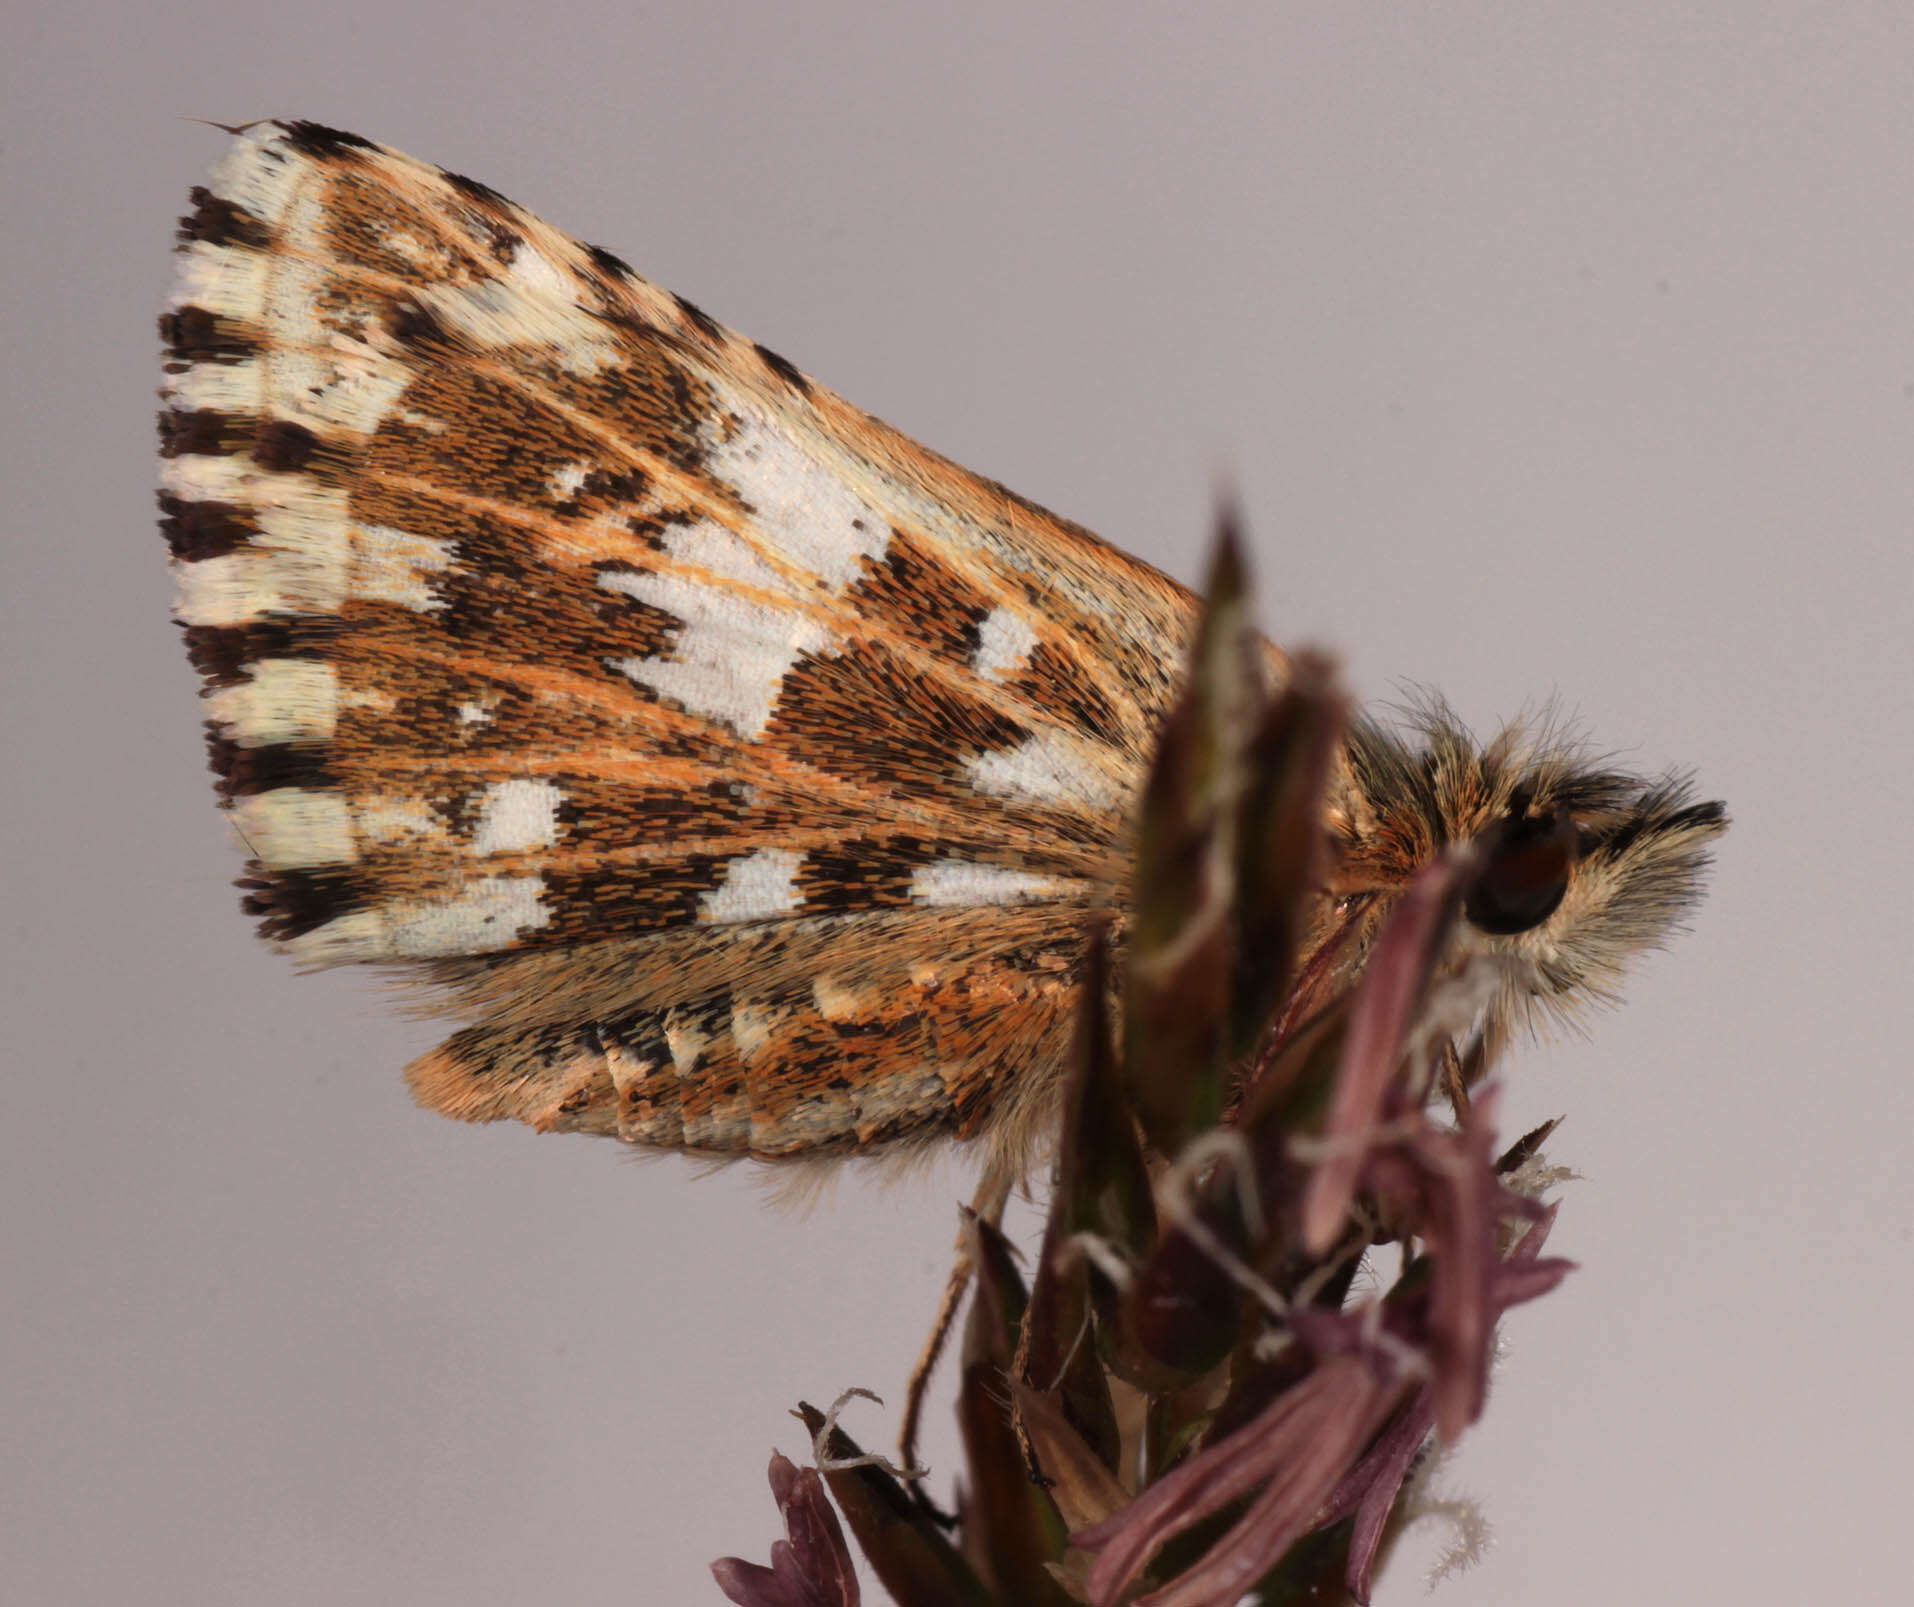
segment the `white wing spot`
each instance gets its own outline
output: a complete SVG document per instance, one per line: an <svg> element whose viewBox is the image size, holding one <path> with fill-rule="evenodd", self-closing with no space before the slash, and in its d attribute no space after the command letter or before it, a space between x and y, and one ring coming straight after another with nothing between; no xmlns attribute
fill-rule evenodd
<svg viewBox="0 0 1914 1607"><path fill-rule="evenodd" d="M249 460L234 456L189 454L171 459L162 459L159 468L161 488L186 500L234 501L251 499L252 489L262 476Z"/></svg>
<svg viewBox="0 0 1914 1607"><path fill-rule="evenodd" d="M547 482L548 489L553 501L561 503L568 502L577 496L592 471L592 465L587 462L572 462L561 465L551 473Z"/></svg>
<svg viewBox="0 0 1914 1607"><path fill-rule="evenodd" d="M384 248L400 256L425 276L442 276L447 270L448 254L442 245L407 228L399 227L377 231L377 238Z"/></svg>
<svg viewBox="0 0 1914 1607"><path fill-rule="evenodd" d="M548 924L551 912L543 906L541 877L483 877L467 884L455 897L435 902L406 903L388 907L384 914L388 934L383 950L397 957L414 958L491 952L508 948L521 932ZM317 938L326 928L320 928L310 936Z"/></svg>
<svg viewBox="0 0 1914 1607"><path fill-rule="evenodd" d="M995 682L1007 681L1022 668L1040 638L1029 620L1012 608L1000 606L989 613L979 624L979 643L973 659L973 667L982 678Z"/></svg>
<svg viewBox="0 0 1914 1607"><path fill-rule="evenodd" d="M515 779L490 785L482 796L478 823L472 838L471 851L479 856L551 847L558 835L557 811L565 796L562 789L548 782L532 779Z"/></svg>
<svg viewBox="0 0 1914 1607"><path fill-rule="evenodd" d="M822 975L813 978L812 989L813 1002L819 1014L827 1020L856 1019L866 1013L869 1001L864 994L832 976Z"/></svg>
<svg viewBox="0 0 1914 1607"><path fill-rule="evenodd" d="M414 298L456 333L484 349L514 347L547 351L562 369L576 375L589 375L619 364L625 356L617 339L606 332L606 324L578 304L576 284L529 242L520 246L504 276L467 285L434 284L417 287Z"/></svg>
<svg viewBox="0 0 1914 1607"><path fill-rule="evenodd" d="M162 385L162 393L169 407L177 411L208 410L251 415L260 410L264 383L262 366L255 359L231 363L199 363L166 377Z"/></svg>
<svg viewBox="0 0 1914 1607"><path fill-rule="evenodd" d="M889 523L852 490L841 475L757 413L735 407L736 433L712 445L709 468L756 510L758 525L783 554L838 591L860 577L866 562L881 557L889 541Z"/></svg>
<svg viewBox="0 0 1914 1607"><path fill-rule="evenodd" d="M921 1118L923 1111L947 1108L951 1095L943 1073L934 1068L886 1071L885 1076L862 1083L851 1097L858 1130L865 1132L880 1130L894 1122Z"/></svg>
<svg viewBox="0 0 1914 1607"><path fill-rule="evenodd" d="M796 910L800 901L794 879L806 856L796 851L781 849L763 849L732 861L725 868L723 884L703 897L699 912L701 920L724 923L750 921L775 917Z"/></svg>
<svg viewBox="0 0 1914 1607"><path fill-rule="evenodd" d="M699 520L689 524L668 527L663 538L664 551L670 559L755 588L800 598L802 593L762 557L750 544L728 529L710 520Z"/></svg>
<svg viewBox="0 0 1914 1607"><path fill-rule="evenodd" d="M1058 879L993 865L948 858L929 864L914 878L910 890L912 898L933 906L978 906L1011 904L1052 898L1066 890L1068 884Z"/></svg>
<svg viewBox="0 0 1914 1607"><path fill-rule="evenodd" d="M182 411L202 409L243 414L261 414L298 421L328 434L341 430L368 436L391 410L410 379L406 369L373 346L322 328L312 311L317 285L275 284L272 298L247 312L248 321L265 321L285 344L275 346L270 370L254 359L231 364L199 363L167 378L161 390L171 408ZM224 283L230 283L231 264L215 257Z"/></svg>
<svg viewBox="0 0 1914 1607"><path fill-rule="evenodd" d="M274 351L275 368L272 407L276 416L288 417L326 434L342 431L369 437L392 412L413 377L407 368L369 344L327 332L324 353L301 351L297 341L311 338L316 320L298 308L317 305L317 288L307 292L310 299L281 317L277 301L266 308L270 327L286 326Z"/></svg>
<svg viewBox="0 0 1914 1607"><path fill-rule="evenodd" d="M247 680L208 692L203 701L207 716L219 726L225 738L247 748L293 742L326 742L333 736L340 699L336 669L319 660L263 659L246 666Z"/></svg>
<svg viewBox="0 0 1914 1607"><path fill-rule="evenodd" d="M778 1021L776 1013L766 1005L745 1002L733 1005L730 1022L731 1037L741 1057L749 1060L771 1041Z"/></svg>
<svg viewBox="0 0 1914 1607"><path fill-rule="evenodd" d="M369 796L355 800L354 823L362 837L386 847L399 847L430 842L435 844L446 837L446 821L423 800L398 794Z"/></svg>
<svg viewBox="0 0 1914 1607"><path fill-rule="evenodd" d="M381 525L361 525L356 528L350 596L360 600L393 603L423 614L443 608L445 602L433 589L430 577L450 571L456 562L453 543Z"/></svg>
<svg viewBox="0 0 1914 1607"><path fill-rule="evenodd" d="M263 326L271 356L267 395L269 416L295 420L325 435L347 432L369 437L393 411L413 376L411 370L386 347L342 330L326 302L334 287L323 241L331 220L324 188L316 185L293 195L277 232L295 248L258 253L269 272L259 285L257 306L248 319Z"/></svg>
<svg viewBox="0 0 1914 1607"><path fill-rule="evenodd" d="M973 785L986 794L1023 799L1043 804L1086 806L1097 811L1112 809L1124 800L1122 790L1108 773L1088 760L1083 751L1060 732L1041 732L1012 749L991 751L968 761L964 767Z"/></svg>
<svg viewBox="0 0 1914 1607"><path fill-rule="evenodd" d="M774 603L754 601L683 575L605 571L599 576L600 587L632 596L677 617L681 624L670 657L628 658L608 661L629 678L702 718L725 723L745 739L757 739L767 728L786 675L801 655L823 653L834 645L830 632L819 621Z"/></svg>
<svg viewBox="0 0 1914 1607"><path fill-rule="evenodd" d="M679 1074L687 1074L695 1070L697 1062L710 1040L697 1021L674 1011L666 1018L664 1029L668 1051L672 1057L674 1068Z"/></svg>
<svg viewBox="0 0 1914 1607"><path fill-rule="evenodd" d="M390 958L394 952L386 921L378 911L365 910L335 919L297 937L281 940L277 947L302 965L322 967Z"/></svg>
<svg viewBox="0 0 1914 1607"><path fill-rule="evenodd" d="M230 809L232 821L253 857L275 870L350 863L358 857L347 802L339 794L294 788L280 788L235 800Z"/></svg>
<svg viewBox="0 0 1914 1607"><path fill-rule="evenodd" d="M320 486L302 475L263 473L237 457L194 457L172 459L162 465L162 487L189 500L233 502L252 509L259 530L238 550L215 558L175 563L175 617L183 624L234 625L270 614L316 614L337 612L347 596L351 559L344 491Z"/></svg>
<svg viewBox="0 0 1914 1607"><path fill-rule="evenodd" d="M517 291L531 299L567 305L575 302L578 292L577 284L540 250L526 241L521 241L513 253L505 276Z"/></svg>
<svg viewBox="0 0 1914 1607"><path fill-rule="evenodd" d="M284 126L266 121L243 131L215 168L208 186L212 194L236 204L270 227L277 226L299 182L317 165L290 146Z"/></svg>
<svg viewBox="0 0 1914 1607"><path fill-rule="evenodd" d="M195 305L218 317L234 320L256 320L264 302L269 258L263 253L196 240L179 253L169 305L174 310Z"/></svg>
<svg viewBox="0 0 1914 1607"><path fill-rule="evenodd" d="M359 686L340 688L340 707L348 709L362 710L379 714L390 714L396 711L398 700L391 692L377 686Z"/></svg>

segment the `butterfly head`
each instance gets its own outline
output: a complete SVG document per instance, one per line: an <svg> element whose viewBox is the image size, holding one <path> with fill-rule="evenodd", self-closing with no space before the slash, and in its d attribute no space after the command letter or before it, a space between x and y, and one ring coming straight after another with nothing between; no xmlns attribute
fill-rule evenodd
<svg viewBox="0 0 1914 1607"><path fill-rule="evenodd" d="M1400 887L1449 846L1473 843L1483 856L1457 923L1461 943L1494 958L1499 982L1478 1026L1480 1048L1492 1059L1514 1026L1549 1017L1572 1019L1590 1001L1613 1001L1635 956L1662 945L1700 895L1712 843L1729 824L1724 804L1697 801L1681 776L1645 779L1606 767L1546 723L1514 726L1485 746L1479 745L1446 709L1437 704L1419 710L1407 737L1363 721L1350 732L1348 801L1332 812L1341 855L1334 885L1340 908L1358 918L1354 954L1359 957Z"/></svg>

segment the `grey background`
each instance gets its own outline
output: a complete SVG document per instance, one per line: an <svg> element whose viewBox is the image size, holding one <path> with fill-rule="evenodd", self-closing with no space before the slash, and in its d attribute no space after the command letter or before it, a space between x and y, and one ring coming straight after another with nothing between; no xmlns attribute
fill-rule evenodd
<svg viewBox="0 0 1914 1607"><path fill-rule="evenodd" d="M270 6L22 6L5 30L4 699L6 1023L0 1170L0 1597L19 1603L709 1603L708 1558L769 1549L768 1450L803 1451L786 1407L857 1383L895 1394L938 1286L964 1176L954 1167L888 1189L854 1176L806 1216L768 1210L750 1174L626 1162L612 1145L450 1125L411 1108L396 1068L431 1039L353 975L297 978L238 917L151 510L154 330L172 221L223 142L189 121L304 114L476 175L684 293L911 433L1194 580L1220 476L1241 490L1272 633L1336 646L1365 696L1426 680L1483 726L1553 692L1640 765L1687 762L1736 812L1709 904L1591 1036L1523 1054L1508 1087L1508 1128L1566 1110L1557 1156L1579 1167L1555 1240L1583 1269L1547 1302L1514 1314L1496 1394L1449 1476L1485 1503L1500 1543L1444 1600L1475 1603L1904 1600L1910 1321L1909 851L1914 12L1897 3L868 6L398 3ZM1434 1534L1411 1545L1377 1599L1415 1602ZM933 1460L953 1468L946 1394L934 1410Z"/></svg>

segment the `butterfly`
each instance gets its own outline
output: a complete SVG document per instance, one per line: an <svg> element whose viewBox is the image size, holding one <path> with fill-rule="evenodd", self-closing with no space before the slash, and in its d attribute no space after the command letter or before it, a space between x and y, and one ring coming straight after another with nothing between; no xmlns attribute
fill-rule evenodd
<svg viewBox="0 0 1914 1607"><path fill-rule="evenodd" d="M188 654L200 673L218 793L251 854L244 906L297 962L402 967L465 1024L406 1072L420 1102L442 1112L715 1156L798 1162L964 1141L1002 1162L1027 1156L1056 1114L1093 917L1121 952L1138 793L1201 612L1191 591L1070 523L918 445L601 250L566 236L482 184L312 122L245 126L181 223L177 280L164 316L161 507ZM1324 821L1338 848L1317 921L1349 971L1407 879L1448 845L1493 836L1498 858L1466 909L1470 939L1499 957L1504 984L1476 1027L1473 1051L1491 1056L1524 1015L1612 994L1632 957L1661 941L1693 900L1726 814L1674 777L1644 780L1584 762L1575 746L1515 728L1482 747L1436 706L1408 733L1357 720L1336 756ZM1263 669L1281 685L1290 661L1266 644Z"/></svg>

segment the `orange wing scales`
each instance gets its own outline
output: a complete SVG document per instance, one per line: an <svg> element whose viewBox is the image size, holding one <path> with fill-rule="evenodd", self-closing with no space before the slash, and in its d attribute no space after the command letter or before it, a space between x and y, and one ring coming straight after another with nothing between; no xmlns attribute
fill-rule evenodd
<svg viewBox="0 0 1914 1607"><path fill-rule="evenodd" d="M899 435L683 302L474 183L334 130L267 122L242 131L181 229L179 282L163 319L162 509L222 796L251 851L246 907L302 962L410 964L471 1021L410 1072L421 1101L450 1113L718 1154L801 1158L953 1136L1019 1142L1055 1096L1085 915L1123 907L1128 819L1148 745L1195 618L1191 596L1156 572Z"/></svg>

